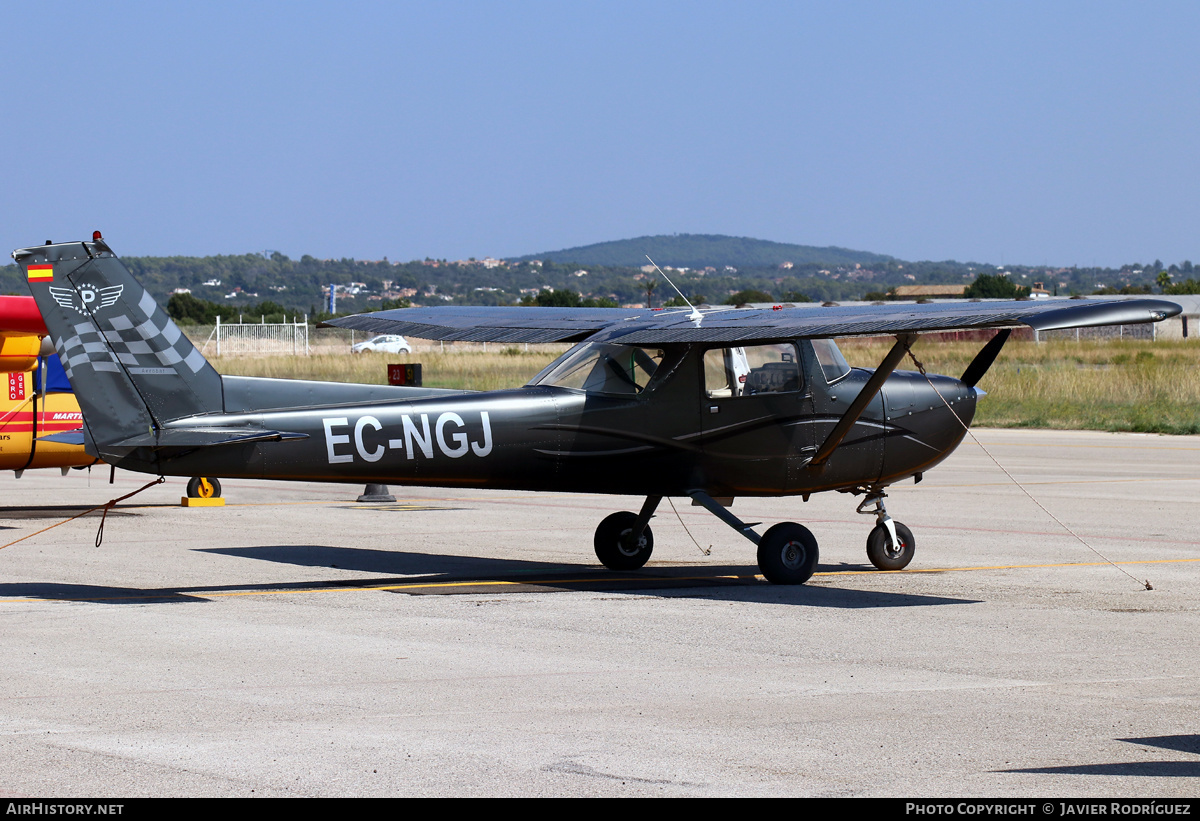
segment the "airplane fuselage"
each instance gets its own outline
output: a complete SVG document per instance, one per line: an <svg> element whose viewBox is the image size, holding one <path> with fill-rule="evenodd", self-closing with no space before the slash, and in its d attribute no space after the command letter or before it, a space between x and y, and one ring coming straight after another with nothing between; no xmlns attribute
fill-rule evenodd
<svg viewBox="0 0 1200 821"><path fill-rule="evenodd" d="M306 434L306 439L229 444L216 448L137 448L103 455L123 468L166 474L455 487L459 486L650 495L683 495L698 489L715 496L778 495L890 483L920 473L943 459L961 440L974 413L975 391L954 378L893 372L831 458L819 468L810 464L815 451L869 378L871 371L850 368L830 385L805 340L795 343L801 378L791 389L726 397L706 389L703 362L709 348L693 345L663 346L661 373L640 392L623 395L543 384L496 392L439 394L420 398L385 398L387 389L375 387L368 401L352 401L361 386L318 383L317 395L342 401L303 408L202 415L166 424L170 427L256 428ZM264 394L278 384L275 380L236 379L240 395Z"/></svg>

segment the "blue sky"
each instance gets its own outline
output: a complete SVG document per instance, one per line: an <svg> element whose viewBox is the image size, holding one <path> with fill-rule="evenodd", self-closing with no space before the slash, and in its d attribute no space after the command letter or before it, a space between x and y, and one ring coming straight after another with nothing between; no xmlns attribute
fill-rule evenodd
<svg viewBox="0 0 1200 821"><path fill-rule="evenodd" d="M0 201L0 231L10 247L85 237L99 227L119 254L214 254L266 250L361 259L508 256L657 233L720 233L815 245L835 245L917 259L1073 265L1200 261L1200 3L842 2L499 2L343 3L6 3L0 89L8 122L0 137L7 189Z"/></svg>

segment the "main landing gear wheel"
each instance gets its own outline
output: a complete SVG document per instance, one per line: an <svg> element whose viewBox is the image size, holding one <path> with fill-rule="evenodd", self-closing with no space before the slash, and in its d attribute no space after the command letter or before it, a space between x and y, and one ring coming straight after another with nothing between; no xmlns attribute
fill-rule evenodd
<svg viewBox="0 0 1200 821"><path fill-rule="evenodd" d="M909 528L898 522L892 522L895 528L898 544L893 544L887 529L883 524L876 525L870 533L867 542L867 555L872 564L878 569L887 571L904 569L911 561L915 552L915 540Z"/></svg>
<svg viewBox="0 0 1200 821"><path fill-rule="evenodd" d="M644 528L640 537L633 538L633 530L638 519L638 515L630 512L616 512L605 518L596 529L594 540L595 553L602 564L611 570L633 570L643 567L650 557L653 547L653 537L649 525Z"/></svg>
<svg viewBox="0 0 1200 821"><path fill-rule="evenodd" d="M802 525L784 521L769 528L762 537L758 546L758 563L763 576L769 581L776 584L803 584L812 576L817 566L819 554L817 542L812 533Z"/></svg>
<svg viewBox="0 0 1200 821"><path fill-rule="evenodd" d="M194 477L188 482L186 491L189 498L216 498L221 496L221 485L218 479L203 477Z"/></svg>

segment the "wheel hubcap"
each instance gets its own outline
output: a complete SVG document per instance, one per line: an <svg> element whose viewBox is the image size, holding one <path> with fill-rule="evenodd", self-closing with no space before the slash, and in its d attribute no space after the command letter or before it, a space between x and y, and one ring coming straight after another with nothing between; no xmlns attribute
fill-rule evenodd
<svg viewBox="0 0 1200 821"><path fill-rule="evenodd" d="M644 548L646 542L644 534L635 540L631 539L632 529L623 530L618 539L618 549L624 556L631 557L637 556Z"/></svg>
<svg viewBox="0 0 1200 821"><path fill-rule="evenodd" d="M782 563L789 569L797 569L802 565L805 555L805 550L803 545L796 541L792 541L784 544L781 554Z"/></svg>

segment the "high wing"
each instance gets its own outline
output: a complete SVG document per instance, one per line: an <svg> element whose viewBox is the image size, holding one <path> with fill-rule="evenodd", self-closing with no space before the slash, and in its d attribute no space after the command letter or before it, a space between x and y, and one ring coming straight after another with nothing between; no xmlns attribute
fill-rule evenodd
<svg viewBox="0 0 1200 821"><path fill-rule="evenodd" d="M397 309L330 320L322 324L375 333L410 335L425 339L452 341L527 343L562 342L578 342L612 325L659 315L642 309L590 308L469 307L438 307Z"/></svg>
<svg viewBox="0 0 1200 821"><path fill-rule="evenodd" d="M750 309L717 308L704 310L697 320L689 309L658 310L503 307L446 307L397 309L330 320L324 324L375 333L396 333L434 340L513 343L577 342L602 332L605 338L635 345L698 342L764 342L772 340L880 335L969 329L1008 328L1025 325L1041 331L1090 326L1136 324L1160 320L1181 313L1181 305L1166 300L1096 300L1071 302L1055 301L976 302Z"/></svg>

